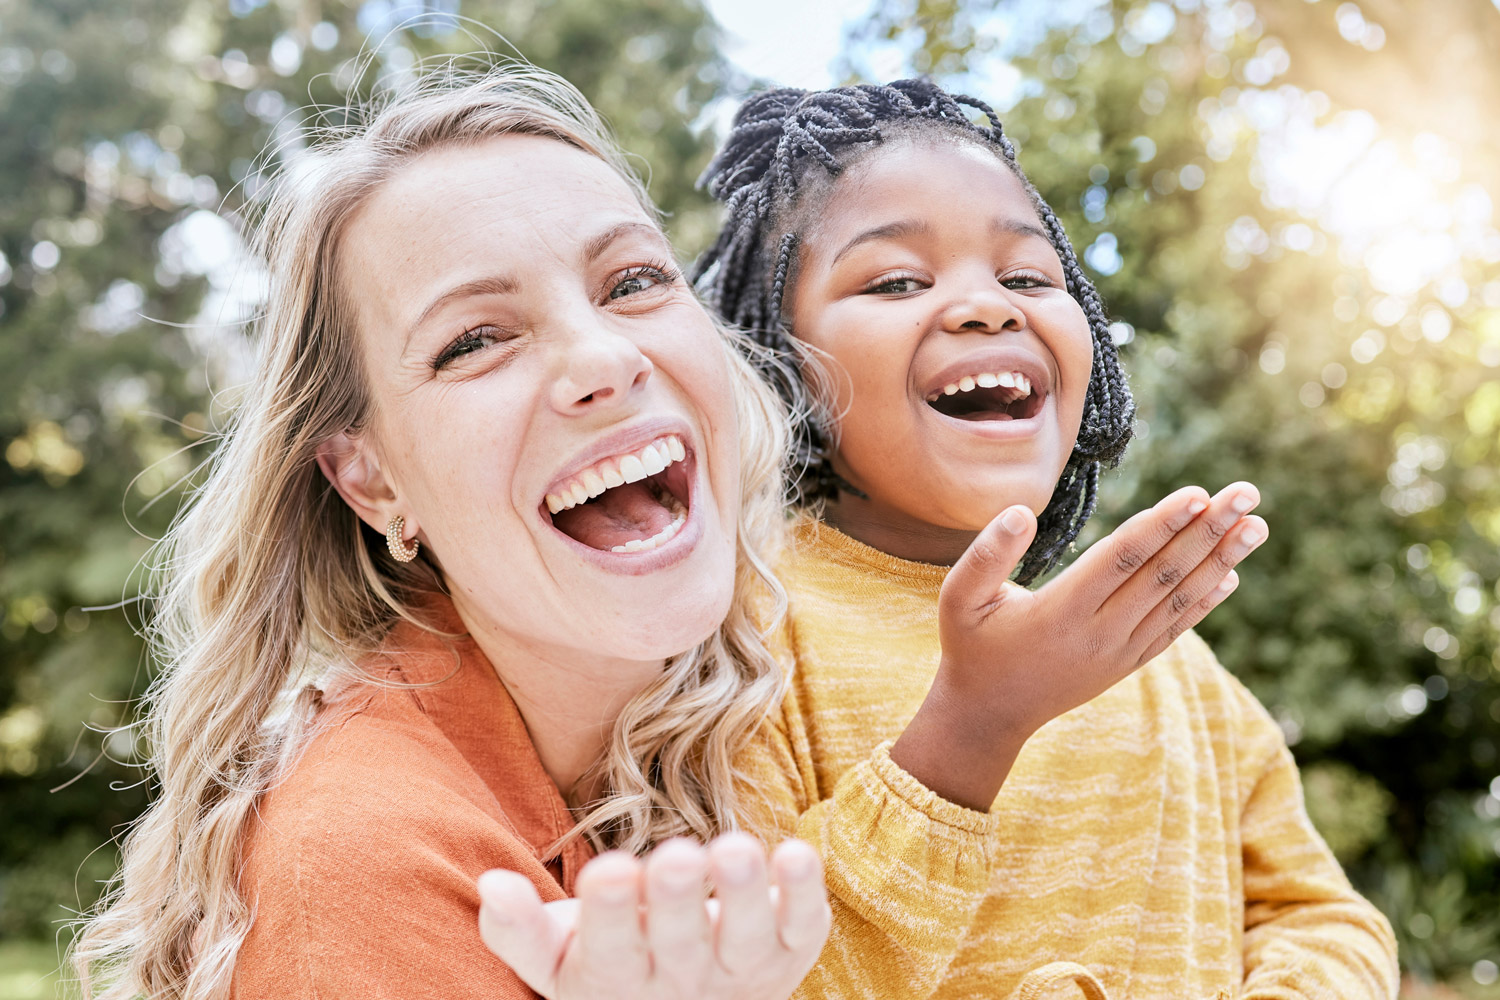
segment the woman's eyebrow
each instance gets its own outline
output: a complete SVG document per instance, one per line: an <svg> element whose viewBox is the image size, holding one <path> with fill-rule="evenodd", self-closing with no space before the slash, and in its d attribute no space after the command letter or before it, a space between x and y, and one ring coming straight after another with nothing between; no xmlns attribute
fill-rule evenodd
<svg viewBox="0 0 1500 1000"><path fill-rule="evenodd" d="M627 221L613 225L587 240L584 244L582 252L582 259L585 264L594 263L616 240L633 235L642 235L670 250L665 238L659 228L648 223L639 221Z"/></svg>
<svg viewBox="0 0 1500 1000"><path fill-rule="evenodd" d="M432 315L451 302L472 296L488 294L492 295L511 294L518 290L519 284L515 279L504 275L492 275L464 282L441 293L429 303L408 330L406 337L408 344L411 338Z"/></svg>

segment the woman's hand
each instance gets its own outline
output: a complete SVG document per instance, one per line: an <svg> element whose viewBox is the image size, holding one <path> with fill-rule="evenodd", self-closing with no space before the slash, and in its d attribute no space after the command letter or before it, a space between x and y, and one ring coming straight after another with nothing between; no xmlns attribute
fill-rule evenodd
<svg viewBox="0 0 1500 1000"><path fill-rule="evenodd" d="M1095 698L1156 655L1228 596L1239 582L1234 567L1268 537L1265 522L1249 513L1259 502L1259 493L1248 483L1234 483L1210 500L1200 487L1183 488L1123 524L1046 585L1033 592L1007 581L1035 535L1036 519L1024 505L1006 508L975 540L945 580L940 599L941 664L934 685L916 717L891 750L892 759L937 794L973 809L988 810L1026 739L1048 721Z"/></svg>
<svg viewBox="0 0 1500 1000"><path fill-rule="evenodd" d="M667 841L642 861L614 851L593 859L578 876L576 899L543 905L530 881L517 873L497 869L481 875L479 928L483 941L529 986L548 1000L632 1000L786 1000L815 962L829 930L830 916L817 852L801 841L784 841L768 859L760 842L745 834L727 834L705 847L686 840ZM710 877L717 891L713 901L706 897Z"/></svg>

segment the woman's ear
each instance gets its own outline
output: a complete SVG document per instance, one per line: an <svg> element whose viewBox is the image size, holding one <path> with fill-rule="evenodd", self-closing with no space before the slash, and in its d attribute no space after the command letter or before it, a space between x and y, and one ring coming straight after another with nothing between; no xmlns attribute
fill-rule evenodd
<svg viewBox="0 0 1500 1000"><path fill-rule="evenodd" d="M418 528L410 512L400 509L397 495L385 476L377 456L367 439L344 433L338 434L319 445L316 456L319 468L343 499L361 520L383 534L390 520L399 515L406 518L407 532L414 533Z"/></svg>

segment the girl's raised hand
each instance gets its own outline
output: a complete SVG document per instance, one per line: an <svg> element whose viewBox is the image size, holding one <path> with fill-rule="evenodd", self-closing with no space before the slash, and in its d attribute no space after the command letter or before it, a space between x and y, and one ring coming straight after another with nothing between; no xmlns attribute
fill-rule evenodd
<svg viewBox="0 0 1500 1000"><path fill-rule="evenodd" d="M1249 483L1234 483L1211 499L1200 487L1186 487L1130 519L1046 585L1033 592L1007 581L1035 535L1036 519L1024 505L1007 508L981 532L945 580L940 599L941 666L929 696L891 751L892 759L938 794L974 809L988 810L1026 739L1048 721L1096 697L1156 655L1228 596L1239 582L1234 567L1268 537L1265 521L1248 513L1260 502L1257 490Z"/></svg>
<svg viewBox="0 0 1500 1000"><path fill-rule="evenodd" d="M579 875L576 899L544 906L526 877L499 869L480 877L480 933L487 946L531 988L549 1000L591 1000L599 997L674 1000L786 1000L815 962L829 930L830 916L817 853L803 841L784 841L768 859L760 842L744 834L727 834L705 847L686 840L667 841L643 861L615 851L593 859ZM718 888L714 900L707 899L708 879Z"/></svg>

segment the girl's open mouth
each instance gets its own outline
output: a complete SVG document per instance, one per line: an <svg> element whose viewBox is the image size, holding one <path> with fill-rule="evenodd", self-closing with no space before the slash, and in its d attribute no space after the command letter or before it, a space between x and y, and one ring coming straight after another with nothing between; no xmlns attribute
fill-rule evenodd
<svg viewBox="0 0 1500 1000"><path fill-rule="evenodd" d="M1024 420L1035 416L1040 412L1044 399L1043 392L1033 390L1032 381L1023 372L1003 371L967 375L927 396L928 405L946 416L969 421L995 421Z"/></svg>
<svg viewBox="0 0 1500 1000"><path fill-rule="evenodd" d="M580 543L594 549L622 554L655 550L676 536L688 519L691 496L691 460L679 436L665 434L640 449L602 460L563 482L546 495L543 506L555 528Z"/></svg>

